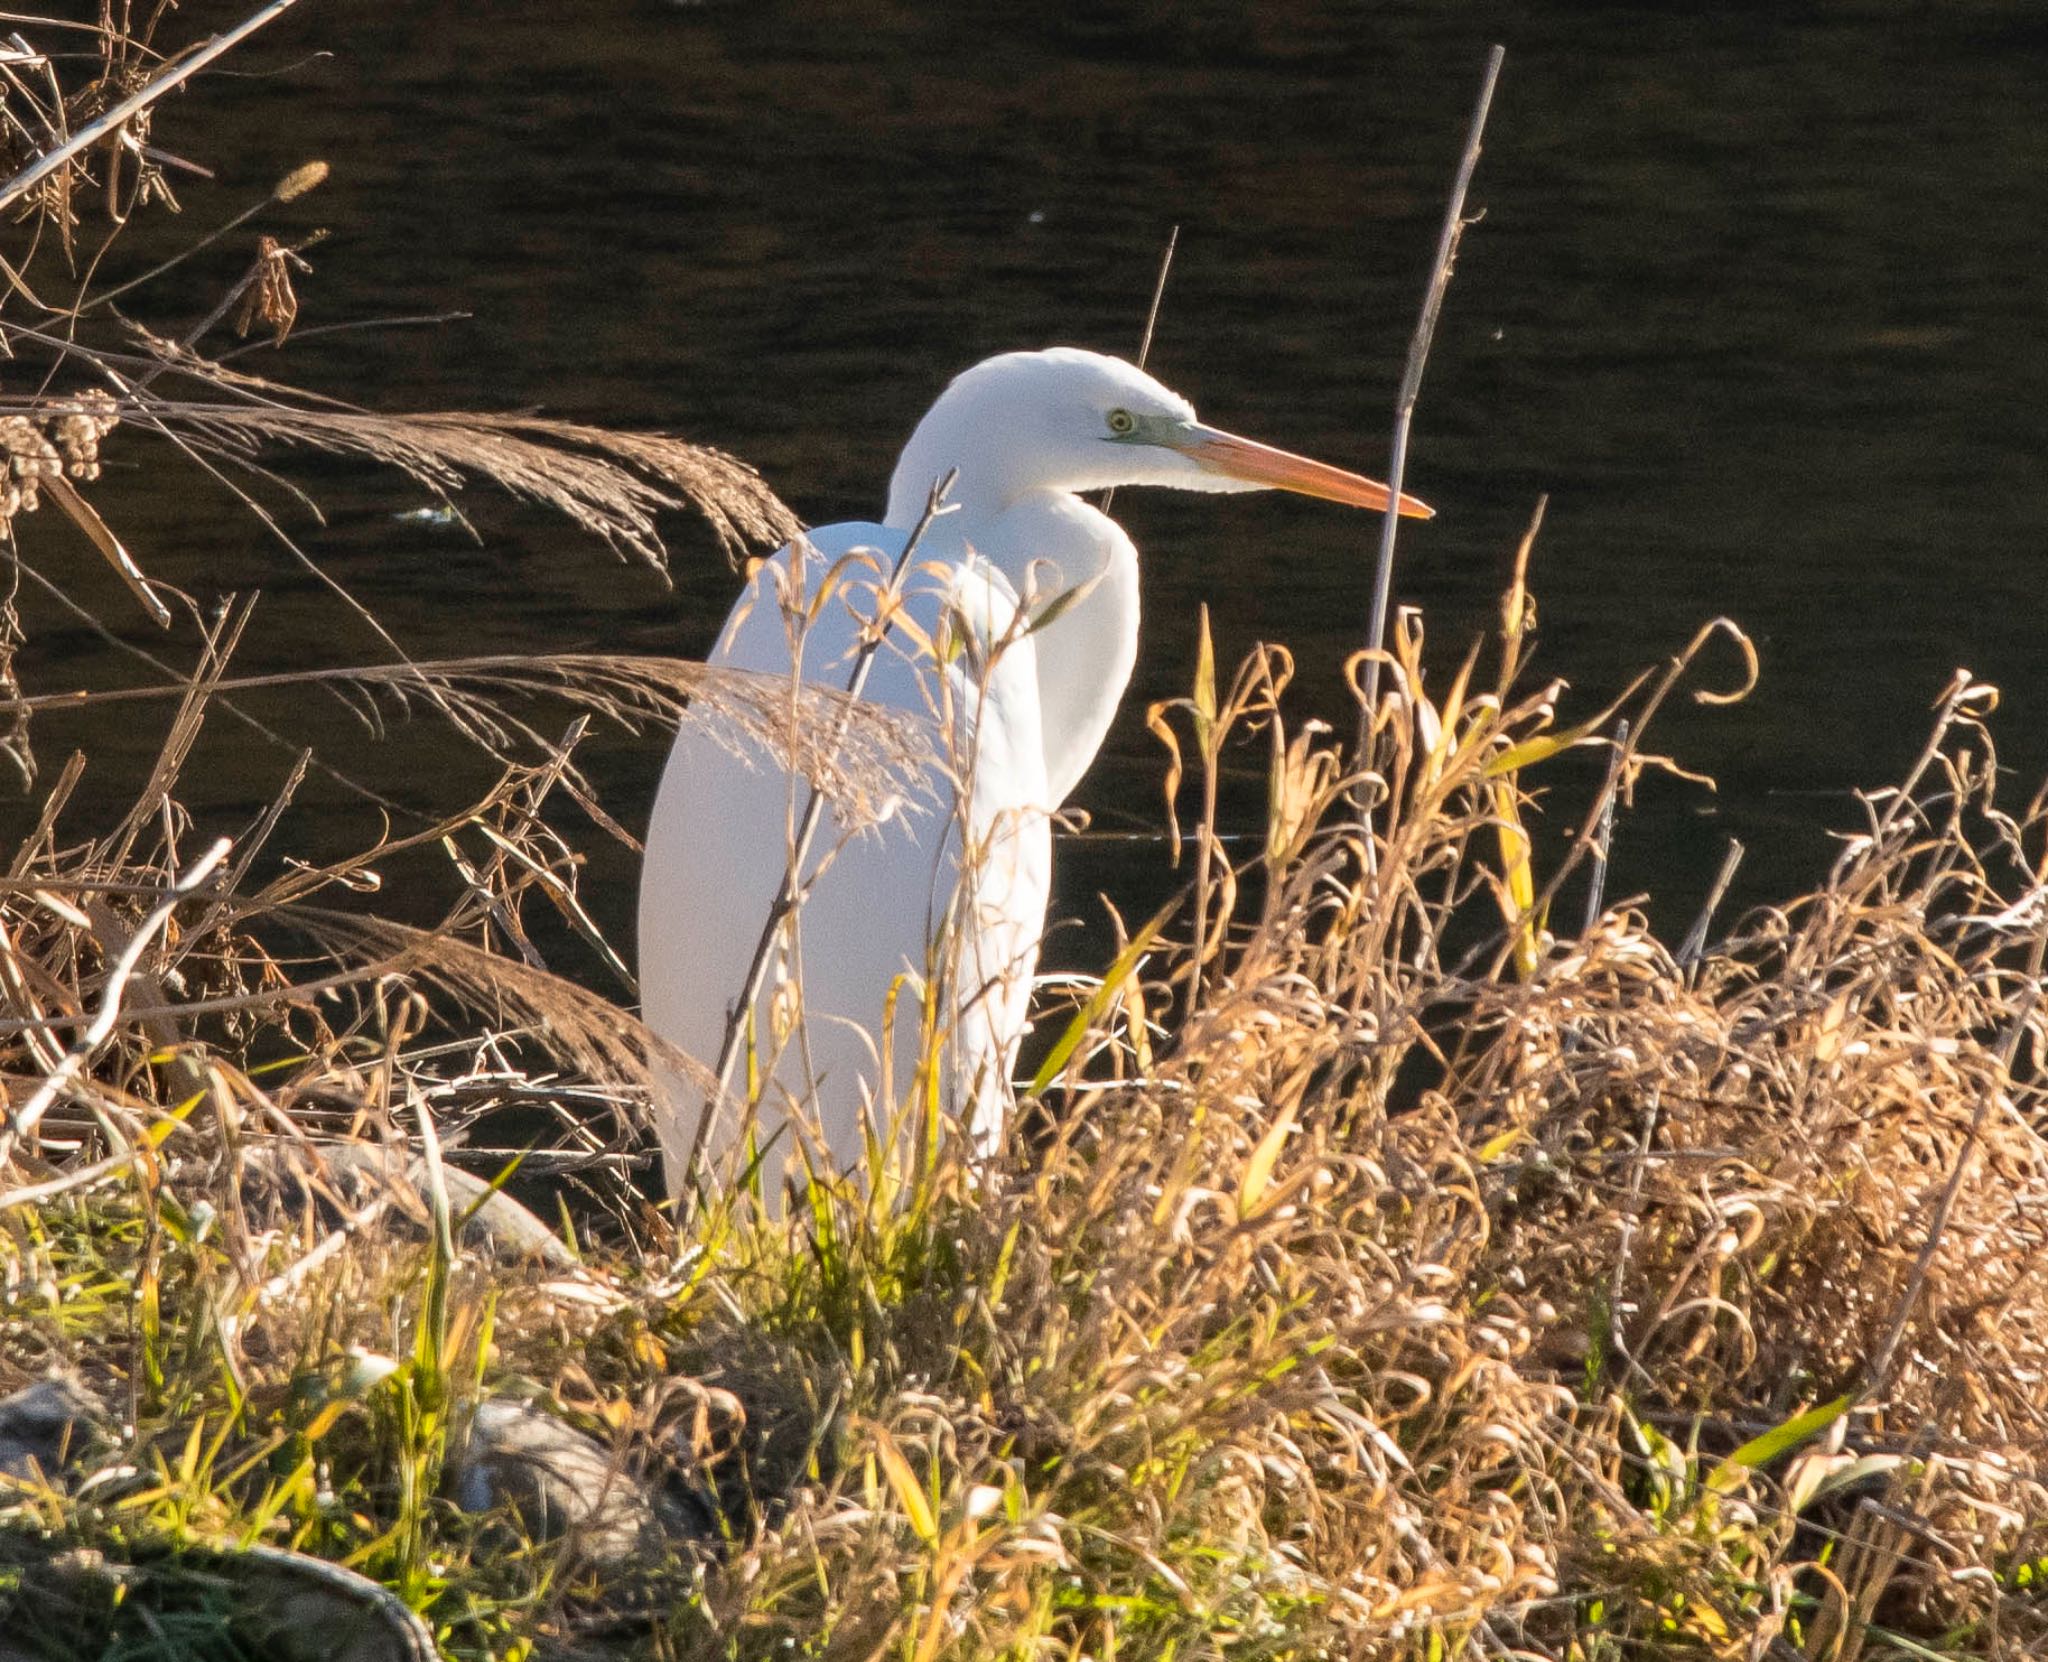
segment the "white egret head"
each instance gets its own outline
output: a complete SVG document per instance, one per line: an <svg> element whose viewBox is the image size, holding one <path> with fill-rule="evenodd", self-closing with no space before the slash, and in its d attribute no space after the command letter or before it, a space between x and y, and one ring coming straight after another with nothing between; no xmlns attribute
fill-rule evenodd
<svg viewBox="0 0 2048 1662"><path fill-rule="evenodd" d="M892 479L888 517L892 525L914 520L935 481L958 468L954 499L968 506L999 509L1035 492L1077 493L1123 486L1157 486L1207 492L1232 492L1277 488L1379 510L1391 500L1386 487L1358 475L1221 431L1199 421L1191 403L1140 369L1114 357L1073 348L1002 354L956 376L913 433ZM1404 495L1400 512L1428 518L1432 510Z"/></svg>

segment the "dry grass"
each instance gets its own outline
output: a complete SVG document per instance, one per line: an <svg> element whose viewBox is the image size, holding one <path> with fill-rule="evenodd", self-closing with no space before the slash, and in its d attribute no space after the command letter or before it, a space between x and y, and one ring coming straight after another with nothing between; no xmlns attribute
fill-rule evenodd
<svg viewBox="0 0 2048 1662"><path fill-rule="evenodd" d="M374 726L398 701L506 754L499 785L441 820L319 866L283 845L301 769L209 867L179 804L205 722L304 682L229 677L243 612L206 628L127 813L84 825L63 768L0 878L0 1391L64 1371L104 1406L106 1422L47 1478L0 1479L0 1633L46 1657L237 1656L229 1570L257 1546L349 1565L425 1616L451 1656L1068 1657L2026 1658L2048 1649L2044 1072L2048 816L1995 799L1989 690L1959 679L1910 778L1879 795L1811 893L1675 950L1627 908L1573 929L1555 903L1596 847L1601 802L1562 862L1536 869L1525 786L1571 744L1609 746L1612 792L1632 788L1657 711L1739 634L1715 624L1612 709L1560 728L1556 688L1527 686L1526 546L1495 639L1444 675L1412 615L1399 619L1361 759L1287 717L1287 656L1267 648L1220 686L1205 648L1188 698L1153 713L1193 812L1179 909L1140 930L1073 1017L1001 1154L978 1173L942 1147L887 1192L820 1184L777 1222L734 1174L679 1230L635 1181L653 1040L615 1003L542 967L549 930L617 963L582 905L576 827L610 823L574 766L584 722L551 739L528 701L561 696L598 718L663 722L686 697L871 808L915 736L847 724L824 696L611 658L342 670ZM384 417L314 405L205 361L206 333L250 300L287 329L289 264L266 250L204 328L91 336L112 311L41 304L35 258L91 260L81 205L136 191L111 150L89 149L38 189L0 332L62 375L14 413L23 468L120 565L117 531L79 514L99 445L166 437L208 466L253 464L265 441L371 456L444 488L485 476L651 558L658 510L693 499L731 536L774 537L787 523L743 468L673 442L500 417ZM577 1537L538 1542L451 1499L444 1479L471 1404L526 1397L594 1435L682 1521L669 1549L600 1572ZM504 1177L512 1148L535 1203L558 1204L573 1267L481 1226L458 1176ZM1265 846L1235 863L1215 824L1216 773L1249 745L1270 765ZM74 125L146 78L156 50L107 19L101 79L65 97ZM31 133L16 66L3 95ZM112 1582L80 1550L137 1570Z"/></svg>
<svg viewBox="0 0 2048 1662"><path fill-rule="evenodd" d="M1512 685L1523 641L1511 627L1497 684L1424 697L1420 631L1404 620L1368 777L1284 719L1285 657L1271 651L1186 702L1207 759L1249 739L1272 757L1273 813L1264 854L1235 871L1208 823L1202 994L1190 1012L1191 952L1142 939L1080 1016L1064 1072L980 1177L943 1151L894 1196L819 1188L785 1225L734 1191L677 1240L604 1151L598 1113L631 1120L648 1042L612 1007L517 961L537 868L572 877L529 771L452 826L489 824L528 856L467 872L451 952L382 924L305 911L306 875L235 900L231 876L183 904L85 1078L22 1151L0 1214L12 1245L6 1385L61 1366L133 1417L84 1493L23 1495L16 1523L128 1554L254 1539L352 1563L427 1612L452 1654L1051 1654L2028 1656L2048 1639L2037 1592L2048 1527L2039 1463L2042 1376L2041 879L2048 824L1994 806L1986 688L1957 683L1909 789L1879 795L1823 886L1683 963L1627 910L1575 936L1548 928L1521 834L1520 780L1577 735ZM578 1568L572 1542L516 1548L435 1496L446 1436L472 1398L535 1394L712 1527L627 1579ZM1 1058L18 1105L107 992L107 964L178 863L146 813L106 841L25 847L0 907L13 1033ZM574 1274L469 1246L444 1256L412 1190L251 1182L249 1161L320 1167L304 1128L402 1149L432 1124L457 1161L491 1141L492 1113L551 1096L587 1239ZM1639 739L1684 659L1625 711ZM329 956L317 966L278 947L311 931Z"/></svg>
<svg viewBox="0 0 2048 1662"><path fill-rule="evenodd" d="M798 522L749 467L715 450L656 433L625 433L541 417L450 413L384 414L347 410L280 407L253 399L243 404L154 401L144 405L145 418L172 431L206 441L224 458L253 459L265 445L296 445L363 458L394 467L439 493L459 489L469 478L489 479L519 498L560 511L586 531L661 570L667 555L654 521L657 513L689 504L700 510L735 557L750 545L777 546L798 532Z"/></svg>

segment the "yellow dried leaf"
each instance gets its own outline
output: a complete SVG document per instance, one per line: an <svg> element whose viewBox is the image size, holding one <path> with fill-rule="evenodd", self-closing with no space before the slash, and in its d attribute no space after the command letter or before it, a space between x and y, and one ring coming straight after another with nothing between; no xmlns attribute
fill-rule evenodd
<svg viewBox="0 0 2048 1662"><path fill-rule="evenodd" d="M1240 1181L1238 1200L1239 1219L1250 1217L1267 1190L1273 1169L1294 1125L1295 1105L1289 1102L1255 1148Z"/></svg>
<svg viewBox="0 0 2048 1662"><path fill-rule="evenodd" d="M865 1427L888 1485L919 1539L929 1547L936 1547L938 1540L937 1523L926 1494L904 1455L886 1428L874 1422L865 1422Z"/></svg>

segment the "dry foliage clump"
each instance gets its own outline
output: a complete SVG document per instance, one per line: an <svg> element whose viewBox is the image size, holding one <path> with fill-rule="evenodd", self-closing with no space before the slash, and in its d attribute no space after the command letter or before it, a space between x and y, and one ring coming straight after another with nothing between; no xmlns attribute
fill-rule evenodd
<svg viewBox="0 0 2048 1662"><path fill-rule="evenodd" d="M1597 1346L1607 1369L1656 1380L1671 1408L1696 1408L1732 1381L1777 1384L1776 1404L1821 1387L1862 1386L1884 1401L1875 1423L1941 1417L1967 1442L2020 1447L2039 1431L2042 1402L2031 1363L2048 1341L2036 1279L2048 1233L2048 1155L2039 1108L2044 849L2038 805L2014 820L1993 802L1995 758L1975 711L1990 708L1990 689L1959 679L1941 710L1937 739L1911 789L1874 797L1824 887L1793 905L1756 914L1722 950L1682 967L1633 918L1613 917L1530 984L1486 1000L1474 1014L1519 1042L1489 1058L1486 1087L1502 1108L1476 1128L1501 1137L1503 1163L1524 1175L1500 1221L1545 1292L1588 1287L1596 1266L1621 1264ZM1628 1241L1569 1228L1574 1189L1623 1190L1627 1204L1602 1225L1628 1230Z"/></svg>
<svg viewBox="0 0 2048 1662"><path fill-rule="evenodd" d="M1205 815L1183 909L1140 930L1063 1035L995 1169L971 1172L940 1148L892 1187L821 1182L778 1222L736 1181L678 1230L640 1196L629 1155L653 1045L624 1014L527 962L533 901L574 893L574 857L545 811L564 758L513 771L493 798L446 822L462 894L437 938L323 905L364 863L252 881L253 846L173 905L168 881L195 864L154 796L109 837L66 845L53 806L0 899L12 1166L0 1208L11 1270L3 1387L64 1368L113 1411L83 1470L21 1492L15 1527L137 1563L244 1542L348 1564L421 1612L451 1655L1061 1654L2030 1656L2047 1640L2048 1489L2042 1483L2040 980L2048 819L1996 807L1986 688L1959 679L1913 778L1879 796L1820 889L1677 953L1626 908L1566 930L1555 897L1598 823L1538 887L1522 783L1570 743L1610 743L1616 792L1648 765L1640 735L1714 629L1632 698L1630 742L1554 725L1555 687L1519 694L1525 605L1517 590L1495 689L1476 693L1472 661L1431 697L1419 628L1404 620L1366 772L1284 716L1285 654L1262 651L1221 694L1207 675L1176 712L1204 775L1250 737L1270 758L1268 838L1240 870ZM517 1397L592 1435L666 1526L626 1567L455 1501L469 1414ZM576 1235L507 1227L470 1198L517 1157L572 1200ZM113 1001L119 1013L36 1124L19 1122L78 1049L63 1042ZM93 1605L53 1654L101 1654L126 1618Z"/></svg>

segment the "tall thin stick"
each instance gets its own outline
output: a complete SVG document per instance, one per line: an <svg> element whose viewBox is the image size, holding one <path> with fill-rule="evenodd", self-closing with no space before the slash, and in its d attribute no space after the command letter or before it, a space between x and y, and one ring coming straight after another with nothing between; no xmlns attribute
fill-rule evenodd
<svg viewBox="0 0 2048 1662"><path fill-rule="evenodd" d="M1168 242L1164 251L1150 302L1136 362L1139 367L1144 367L1148 359L1162 305L1164 292L1177 248L1180 227L1177 223L1171 229Z"/></svg>
<svg viewBox="0 0 2048 1662"><path fill-rule="evenodd" d="M1163 300L1164 292L1176 252L1180 225L1172 226L1156 279L1136 360L1137 367L1143 369L1147 364ZM1107 513L1114 500L1116 490L1113 485L1102 493L1099 505L1102 512Z"/></svg>
<svg viewBox="0 0 2048 1662"><path fill-rule="evenodd" d="M694 1179L711 1127L728 1098L748 1019L764 983L774 941L783 924L801 904L808 885L802 875L824 806L825 793L815 784L810 785L783 880L766 917L741 993L730 1009L716 1069L715 1091L704 1103L681 1185L685 1191ZM958 476L954 468L934 485L925 508L896 559L877 610L884 620L892 616L898 592L916 551L932 522L948 509L944 501ZM886 621L862 642L844 690L851 701L860 699L874 659L889 630Z"/></svg>
<svg viewBox="0 0 2048 1662"><path fill-rule="evenodd" d="M1434 331L1443 304L1459 243L1468 222L1464 217L1464 203L1481 151L1481 140L1506 48L1496 45L1491 49L1462 157L1441 230L1432 274L1408 353L1397 403L1388 476L1391 502L1384 515L1378 547L1374 594L1366 642L1374 655L1365 666L1358 743L1361 766L1366 760L1380 680L1379 653L1383 648L1390 597L1398 512L1411 424Z"/></svg>
<svg viewBox="0 0 2048 1662"><path fill-rule="evenodd" d="M51 173L263 27L290 8L297 0L276 0L225 33L216 36L93 120L62 144L49 151L0 188L0 210L4 210Z"/></svg>
<svg viewBox="0 0 2048 1662"><path fill-rule="evenodd" d="M1690 970L1705 953L1713 917L1729 889L1745 853L1745 846L1731 835L1727 840L1723 861L1695 920L1682 941L1675 960L1681 970Z"/></svg>

